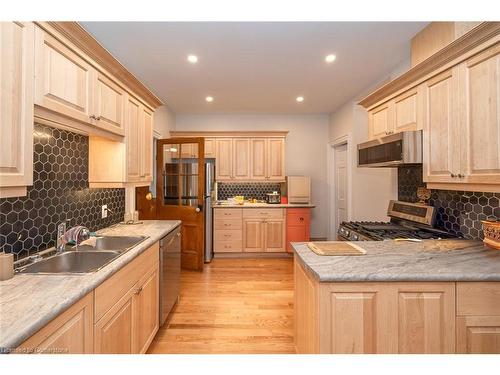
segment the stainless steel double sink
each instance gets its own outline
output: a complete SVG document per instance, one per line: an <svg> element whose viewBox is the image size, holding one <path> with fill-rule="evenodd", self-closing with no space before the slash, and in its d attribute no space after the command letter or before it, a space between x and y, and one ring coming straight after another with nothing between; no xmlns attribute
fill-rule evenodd
<svg viewBox="0 0 500 375"><path fill-rule="evenodd" d="M43 274L82 274L95 272L107 265L147 238L146 236L100 236L95 238L95 246L84 244L77 247L70 248L66 251L51 256L22 267L17 270L18 273Z"/></svg>

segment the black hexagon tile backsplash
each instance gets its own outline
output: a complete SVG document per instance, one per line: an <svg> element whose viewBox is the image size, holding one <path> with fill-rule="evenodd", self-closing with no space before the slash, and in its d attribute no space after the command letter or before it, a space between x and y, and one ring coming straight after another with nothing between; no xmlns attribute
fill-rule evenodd
<svg viewBox="0 0 500 375"><path fill-rule="evenodd" d="M496 193L474 192L439 190L432 190L429 203L437 209L437 215L436 226L451 233L471 239L483 239L482 225L481 220L492 219L500 220L500 194ZM398 167L398 199L404 201L413 202L417 201L416 191L418 187L424 186L422 170L421 166Z"/></svg>
<svg viewBox="0 0 500 375"><path fill-rule="evenodd" d="M246 199L253 198L260 200L264 200L266 198L266 194L275 191L277 191L280 195L281 191L281 183L265 182L239 182L235 183L229 182L227 183L219 182L217 186L217 190L218 200L225 200L231 197L239 195L243 195Z"/></svg>
<svg viewBox="0 0 500 375"><path fill-rule="evenodd" d="M55 242L58 223L69 219L68 226L83 225L94 231L123 220L125 208L125 189L88 189L88 137L78 134L41 125L35 123L34 136L34 161L33 186L29 187L26 197L0 199L0 248L6 252L13 252L19 258L53 246ZM109 210L107 219L101 219L101 207L107 203Z"/></svg>

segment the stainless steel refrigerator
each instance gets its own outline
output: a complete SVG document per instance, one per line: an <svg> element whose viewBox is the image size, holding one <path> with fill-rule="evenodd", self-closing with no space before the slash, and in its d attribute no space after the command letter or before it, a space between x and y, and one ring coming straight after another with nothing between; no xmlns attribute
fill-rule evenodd
<svg viewBox="0 0 500 375"><path fill-rule="evenodd" d="M205 263L211 262L213 255L213 232L212 201L211 194L215 187L215 164L214 160L208 159L205 164L205 195L204 199L205 215Z"/></svg>

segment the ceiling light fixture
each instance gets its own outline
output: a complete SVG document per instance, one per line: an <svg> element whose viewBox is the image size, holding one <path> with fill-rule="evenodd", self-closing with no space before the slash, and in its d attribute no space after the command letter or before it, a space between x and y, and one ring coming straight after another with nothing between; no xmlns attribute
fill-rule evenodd
<svg viewBox="0 0 500 375"><path fill-rule="evenodd" d="M205 100L208 102L213 102L214 98L211 96L207 96Z"/></svg>
<svg viewBox="0 0 500 375"><path fill-rule="evenodd" d="M304 101L304 97L302 96L298 96L296 99L297 102L303 102Z"/></svg>
<svg viewBox="0 0 500 375"><path fill-rule="evenodd" d="M198 57L196 55L190 54L187 58L188 62L192 63L193 64L197 63L198 61Z"/></svg>
<svg viewBox="0 0 500 375"><path fill-rule="evenodd" d="M336 56L334 54L330 54L325 57L325 62L330 63L334 62L336 60Z"/></svg>

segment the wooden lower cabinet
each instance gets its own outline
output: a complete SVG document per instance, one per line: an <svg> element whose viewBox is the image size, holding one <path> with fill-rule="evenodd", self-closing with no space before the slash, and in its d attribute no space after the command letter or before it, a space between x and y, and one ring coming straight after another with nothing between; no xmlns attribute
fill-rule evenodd
<svg viewBox="0 0 500 375"><path fill-rule="evenodd" d="M133 261L107 280L96 289L96 319L94 337L94 353L119 354L130 354L145 353L159 327L159 251L158 242Z"/></svg>
<svg viewBox="0 0 500 375"><path fill-rule="evenodd" d="M93 293L91 292L53 320L19 346L14 352L23 354L27 353L64 354L82 354L93 353L93 316L94 312L93 297Z"/></svg>
<svg viewBox="0 0 500 375"><path fill-rule="evenodd" d="M457 332L457 353L476 354L484 353L487 354L500 354L500 316L458 316L456 320Z"/></svg>
<svg viewBox="0 0 500 375"><path fill-rule="evenodd" d="M286 210L286 249L288 253L293 253L293 248L291 244L293 242L306 242L310 240L310 234L311 208L291 208Z"/></svg>
<svg viewBox="0 0 500 375"><path fill-rule="evenodd" d="M85 353L108 354L132 354L145 353L157 332L159 328L159 243L157 242L101 284L95 289L36 333L17 348L15 352L24 353L28 352L39 353L67 353L76 354Z"/></svg>
<svg viewBox="0 0 500 375"><path fill-rule="evenodd" d="M295 340L297 353L334 353L338 354L363 353L421 353L430 354L455 352L455 282L341 282L321 283L314 279L296 260L295 265Z"/></svg>

